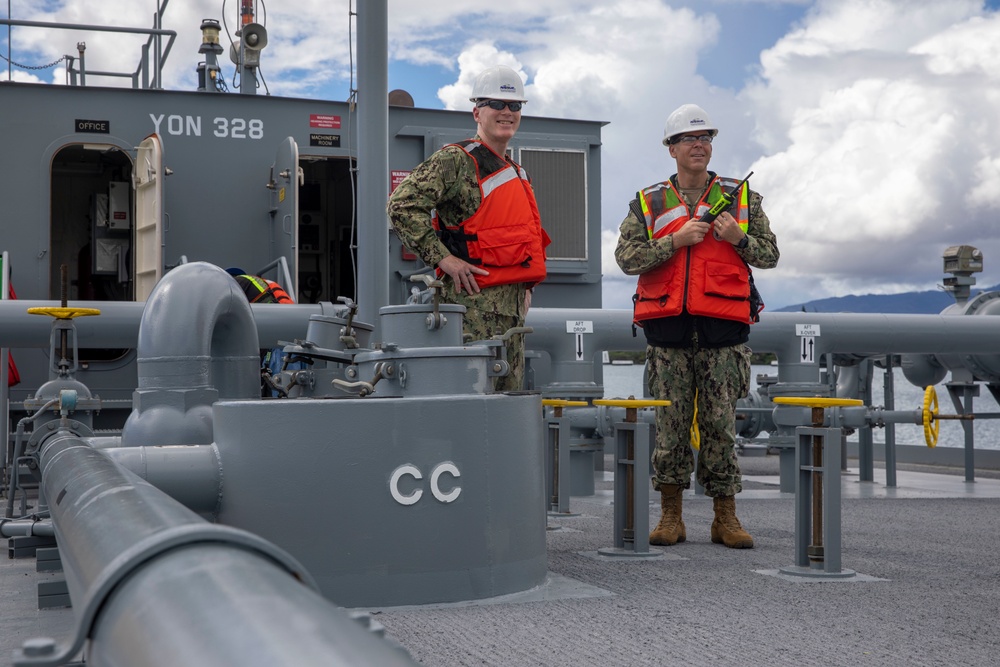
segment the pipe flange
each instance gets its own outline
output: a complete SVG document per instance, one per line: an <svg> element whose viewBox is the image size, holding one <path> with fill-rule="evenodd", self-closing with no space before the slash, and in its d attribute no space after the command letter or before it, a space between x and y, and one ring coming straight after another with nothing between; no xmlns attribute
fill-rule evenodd
<svg viewBox="0 0 1000 667"><path fill-rule="evenodd" d="M72 419L66 419L65 423L58 419L54 419L38 426L33 430L25 446L24 455L36 455L40 450L44 442L61 431L80 438L89 438L94 437L94 432L87 425Z"/></svg>
<svg viewBox="0 0 1000 667"><path fill-rule="evenodd" d="M968 301L964 309L963 314L968 316L974 314L985 306L986 304L995 299L1000 298L1000 292L983 292L977 295Z"/></svg>

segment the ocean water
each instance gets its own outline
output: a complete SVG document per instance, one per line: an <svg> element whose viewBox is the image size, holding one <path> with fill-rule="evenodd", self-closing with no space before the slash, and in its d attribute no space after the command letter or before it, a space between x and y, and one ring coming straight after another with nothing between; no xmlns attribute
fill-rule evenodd
<svg viewBox="0 0 1000 667"><path fill-rule="evenodd" d="M605 397L626 397L632 394L640 398L643 394L643 365L618 365L604 364ZM895 396L894 409L898 411L923 410L924 390L909 383L899 368L894 368L893 373ZM975 447L985 449L1000 449L1000 420L981 418L973 422ZM965 437L964 430L960 421L940 420L938 447L964 447ZM922 426L915 424L895 424L895 438L897 444L926 445ZM982 386L980 395L973 400L974 413L1000 413L1000 407L986 388ZM942 385L936 386L940 414L955 414L954 407L946 388ZM874 406L882 406L884 370L876 368L873 379ZM766 374L776 374L776 369L770 366L753 365L752 370L752 387L757 388L756 376ZM873 441L884 442L884 429L876 428L873 432ZM857 441L858 437L856 433L848 437L849 441Z"/></svg>

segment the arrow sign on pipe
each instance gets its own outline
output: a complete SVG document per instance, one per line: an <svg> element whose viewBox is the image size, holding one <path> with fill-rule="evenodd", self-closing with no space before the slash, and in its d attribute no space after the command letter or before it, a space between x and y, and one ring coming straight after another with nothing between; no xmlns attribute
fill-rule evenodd
<svg viewBox="0 0 1000 667"><path fill-rule="evenodd" d="M814 337L802 337L802 344L801 357L803 363L814 363L815 360L814 355Z"/></svg>
<svg viewBox="0 0 1000 667"><path fill-rule="evenodd" d="M584 361L583 335L593 333L594 329L593 325L593 321L573 320L568 320L566 324L566 329L567 333L575 335L575 361Z"/></svg>

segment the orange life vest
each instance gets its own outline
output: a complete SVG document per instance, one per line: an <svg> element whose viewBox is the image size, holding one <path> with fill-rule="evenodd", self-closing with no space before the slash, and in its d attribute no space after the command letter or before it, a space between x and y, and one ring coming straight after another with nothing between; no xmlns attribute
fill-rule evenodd
<svg viewBox="0 0 1000 667"><path fill-rule="evenodd" d="M243 290L250 303L294 303L285 290L276 282L256 276L244 274L234 277Z"/></svg>
<svg viewBox="0 0 1000 667"><path fill-rule="evenodd" d="M489 276L475 275L479 287L525 282L534 285L546 277L546 248L551 241L541 225L537 204L527 174L522 167L497 155L493 150L481 142L467 140L453 145L461 148L474 160L481 196L481 205L471 217L455 226L445 226L435 214L433 218L435 230L451 253L472 264L488 270Z"/></svg>
<svg viewBox="0 0 1000 667"><path fill-rule="evenodd" d="M674 316L685 311L693 315L713 317L751 323L749 268L729 242L715 239L713 234L708 234L700 243L682 248L664 263L639 276L634 303L634 322L639 323L645 320ZM693 215L670 181L647 187L638 194L650 238L662 238L680 229ZM724 187L729 190L738 185L738 181L720 178L714 175L702 198L695 207L693 217L698 218L710 209L721 197ZM745 184L738 194L738 207L732 213L745 233L748 226L748 188Z"/></svg>

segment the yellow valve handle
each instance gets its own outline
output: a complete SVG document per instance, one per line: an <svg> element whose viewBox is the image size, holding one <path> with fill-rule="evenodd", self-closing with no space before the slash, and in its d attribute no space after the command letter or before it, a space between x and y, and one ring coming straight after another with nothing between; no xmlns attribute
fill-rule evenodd
<svg viewBox="0 0 1000 667"><path fill-rule="evenodd" d="M694 406L693 419L689 433L690 443L695 450L700 450L700 432L697 421L698 409L698 390L696 389L694 400Z"/></svg>
<svg viewBox="0 0 1000 667"><path fill-rule="evenodd" d="M550 407L580 407L589 405L586 401L577 401L561 399L542 399L542 405Z"/></svg>
<svg viewBox="0 0 1000 667"><path fill-rule="evenodd" d="M32 307L27 309L28 314L44 315L48 315L58 319L71 319L83 316L92 316L100 314L100 310L93 308L71 307Z"/></svg>
<svg viewBox="0 0 1000 667"><path fill-rule="evenodd" d="M803 406L813 408L840 407L860 406L864 404L862 400L856 399L829 397L774 397L771 402L779 404Z"/></svg>
<svg viewBox="0 0 1000 667"><path fill-rule="evenodd" d="M671 406L670 400L644 399L596 399L591 402L594 405L630 408L641 408L663 406Z"/></svg>
<svg viewBox="0 0 1000 667"><path fill-rule="evenodd" d="M931 385L926 387L924 397L922 418L924 434L926 443L929 448L936 447L939 435L940 422L937 418L938 410L938 401L935 388Z"/></svg>

